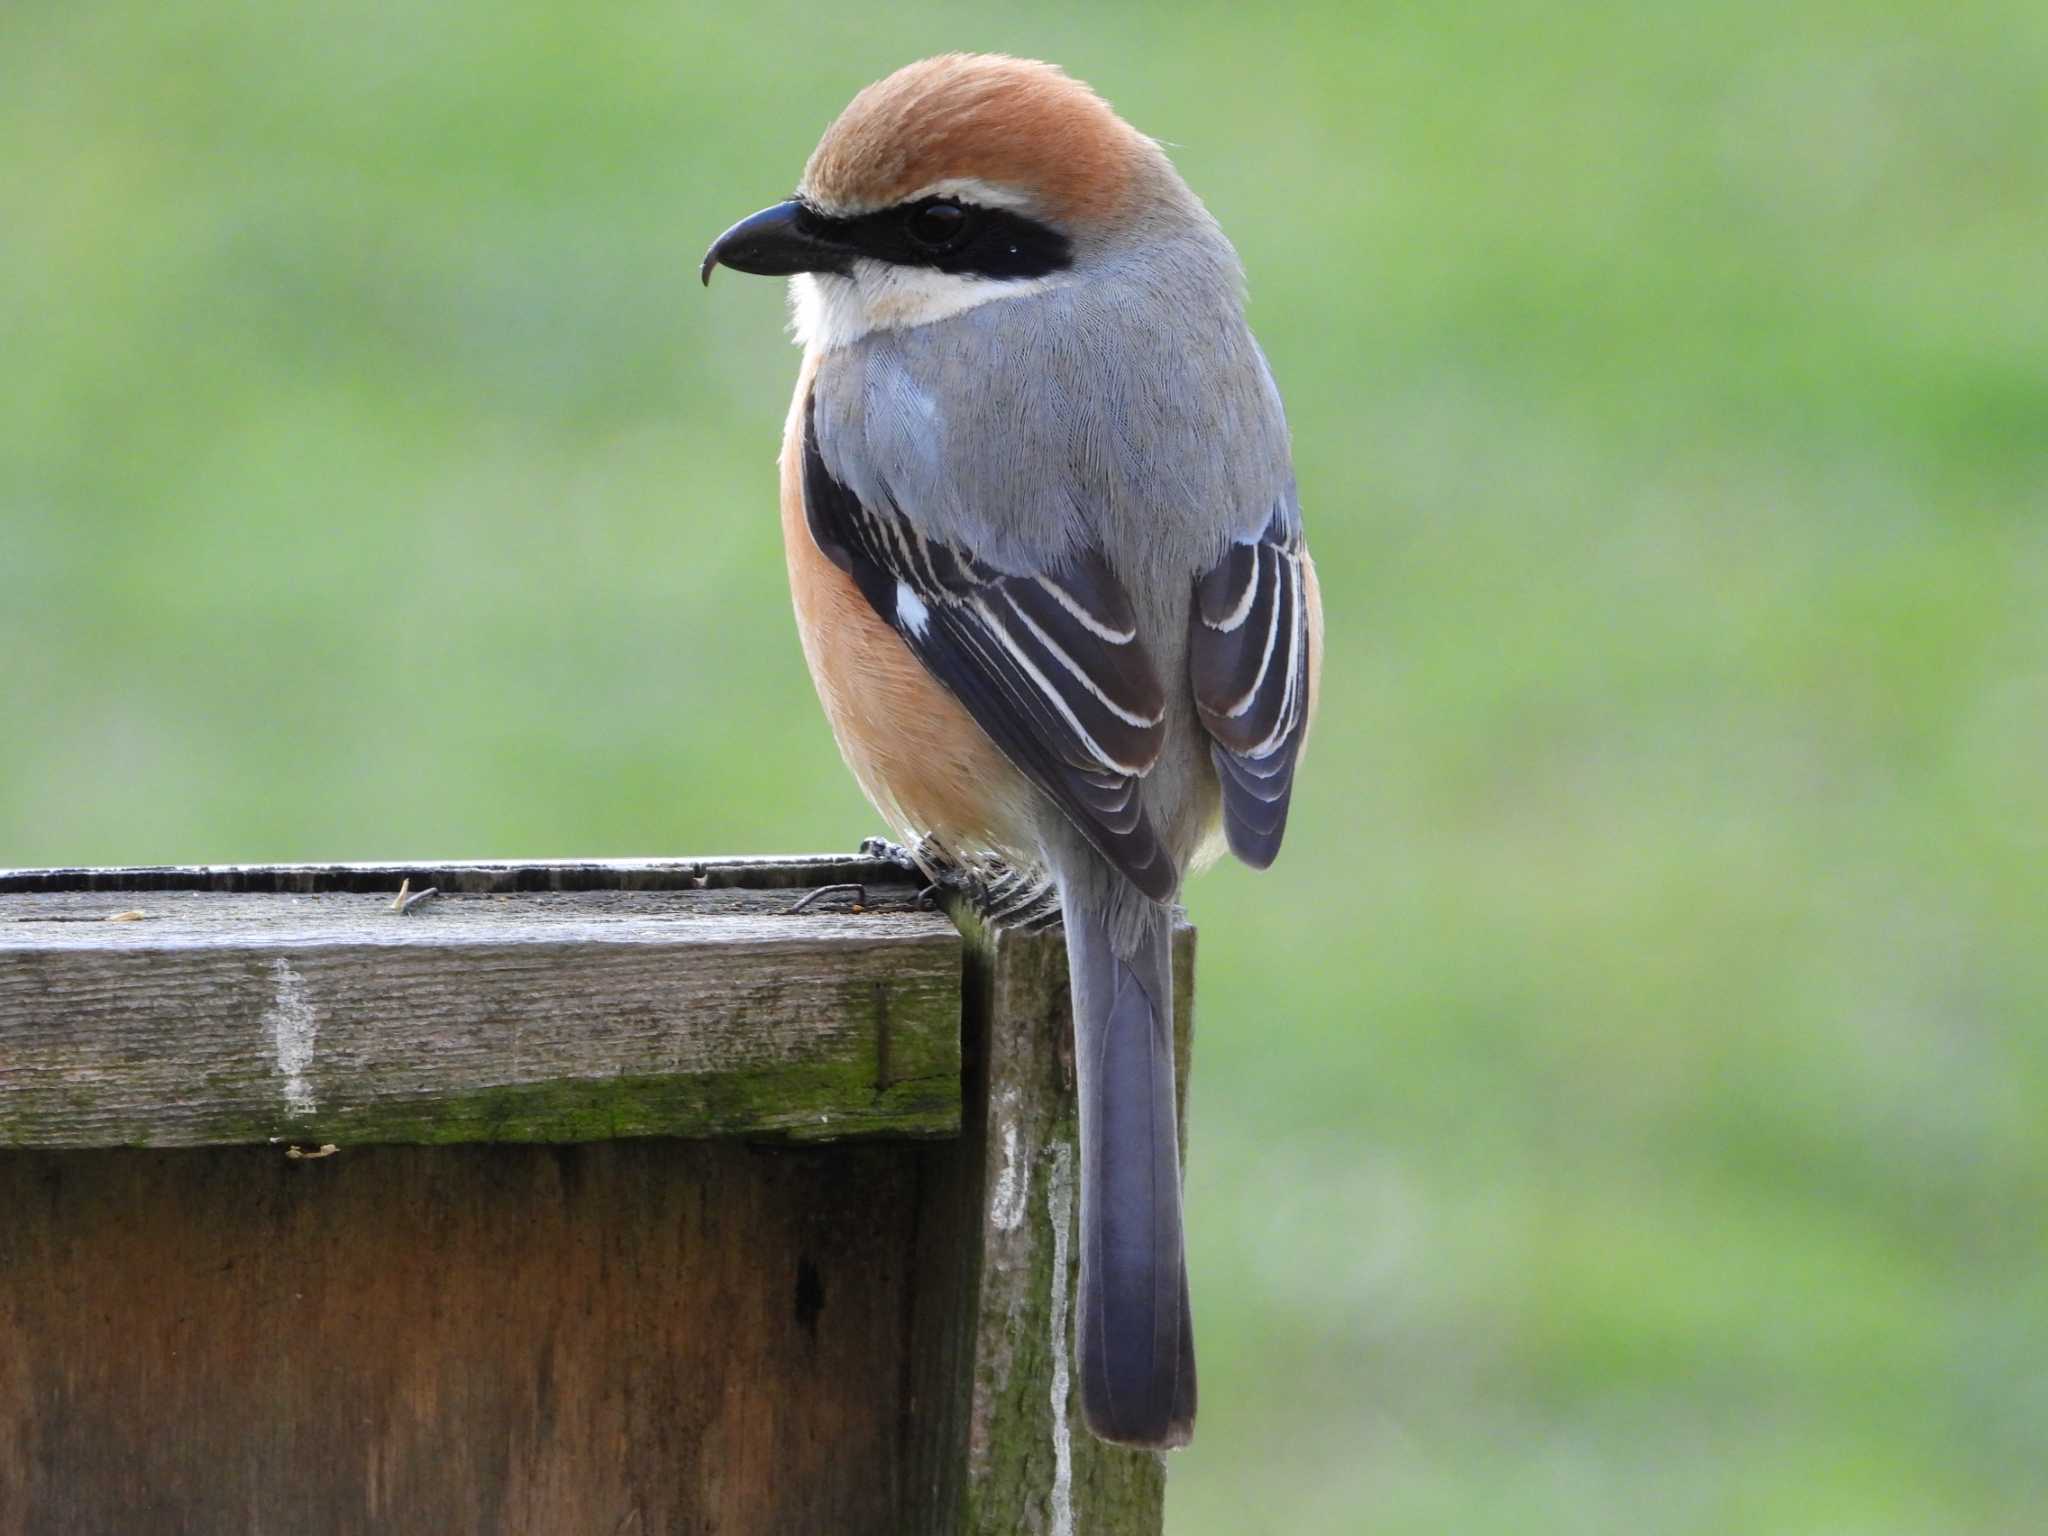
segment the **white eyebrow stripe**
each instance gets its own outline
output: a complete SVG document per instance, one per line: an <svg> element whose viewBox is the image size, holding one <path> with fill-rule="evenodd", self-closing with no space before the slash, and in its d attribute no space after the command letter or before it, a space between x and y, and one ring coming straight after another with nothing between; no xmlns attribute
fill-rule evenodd
<svg viewBox="0 0 2048 1536"><path fill-rule="evenodd" d="M1011 211L1029 211L1033 205L1032 199L1019 189L970 177L956 177L937 180L911 193L900 201L915 202L928 197L945 197Z"/></svg>
<svg viewBox="0 0 2048 1536"><path fill-rule="evenodd" d="M1110 643L1120 645L1129 643L1136 638L1136 629L1116 629L1106 624L1079 604L1077 600L1056 582L1041 574L1033 578L1077 621L1097 637Z"/></svg>
<svg viewBox="0 0 2048 1536"><path fill-rule="evenodd" d="M1022 189L973 177L948 177L932 181L886 203L864 202L857 203L830 199L799 189L798 198L828 217L854 218L934 197L951 198L985 207L1029 213L1035 206L1034 199Z"/></svg>
<svg viewBox="0 0 2048 1536"><path fill-rule="evenodd" d="M1111 713L1132 726L1143 729L1159 725L1163 720L1163 712L1149 717L1137 714L1116 703L1069 653L1026 613L1011 595L1005 592L1005 600L1030 631Z"/></svg>

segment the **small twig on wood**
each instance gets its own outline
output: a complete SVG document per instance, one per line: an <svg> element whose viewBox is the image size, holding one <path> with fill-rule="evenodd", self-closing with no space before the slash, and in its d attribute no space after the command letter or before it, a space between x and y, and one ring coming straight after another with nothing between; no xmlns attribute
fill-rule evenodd
<svg viewBox="0 0 2048 1536"><path fill-rule="evenodd" d="M430 887L416 893L411 893L409 877L402 880L400 890L391 905L389 910L400 915L409 915L419 904L439 895L438 888Z"/></svg>
<svg viewBox="0 0 2048 1536"><path fill-rule="evenodd" d="M852 910L859 911L865 908L867 901L864 885L856 881L819 887L807 894L787 909L788 915L803 913L813 904L824 897L849 893L853 894Z"/></svg>
<svg viewBox="0 0 2048 1536"><path fill-rule="evenodd" d="M149 914L139 910L128 910L114 913L60 914L48 916L20 916L12 920L19 923L77 923L126 922L144 920Z"/></svg>

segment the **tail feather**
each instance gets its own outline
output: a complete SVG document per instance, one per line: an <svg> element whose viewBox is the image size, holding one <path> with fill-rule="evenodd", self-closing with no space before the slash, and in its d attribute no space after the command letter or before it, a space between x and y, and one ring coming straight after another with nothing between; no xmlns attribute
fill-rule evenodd
<svg viewBox="0 0 2048 1536"><path fill-rule="evenodd" d="M1173 1039L1170 911L1148 902L1136 945L1119 954L1108 918L1070 895L1063 900L1073 990L1081 1138L1081 1261L1078 1356L1084 1414L1092 1430L1103 1439L1155 1448L1182 1445L1191 1437L1196 1404L1196 1380L1182 1228Z"/></svg>

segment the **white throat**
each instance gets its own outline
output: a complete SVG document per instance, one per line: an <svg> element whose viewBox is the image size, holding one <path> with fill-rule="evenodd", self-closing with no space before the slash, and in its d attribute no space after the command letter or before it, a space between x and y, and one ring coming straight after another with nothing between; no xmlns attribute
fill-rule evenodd
<svg viewBox="0 0 2048 1536"><path fill-rule="evenodd" d="M851 275L801 273L790 280L792 327L797 341L808 350L828 351L848 344L874 331L907 328L941 320L993 301L1038 293L1051 286L1052 279L996 279L856 258Z"/></svg>

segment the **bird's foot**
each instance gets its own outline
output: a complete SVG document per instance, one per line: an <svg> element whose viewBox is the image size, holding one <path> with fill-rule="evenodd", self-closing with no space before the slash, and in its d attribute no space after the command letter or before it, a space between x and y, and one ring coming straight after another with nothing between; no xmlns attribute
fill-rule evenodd
<svg viewBox="0 0 2048 1536"><path fill-rule="evenodd" d="M1058 924L1061 915L1057 888L1044 870L1016 866L993 854L980 854L969 860L956 856L936 838L928 835L909 848L880 837L867 838L859 848L862 856L894 864L925 881L917 900L920 907L928 910L943 907L951 900L963 901L985 920L1034 931Z"/></svg>
<svg viewBox="0 0 2048 1536"><path fill-rule="evenodd" d="M877 836L871 836L862 840L857 850L858 856L884 862L906 864L910 862L909 853L903 846L891 840Z"/></svg>
<svg viewBox="0 0 2048 1536"><path fill-rule="evenodd" d="M936 908L946 894L968 890L973 880L969 872L934 836L926 835L909 848L883 838L873 837L863 840L859 850L862 856L891 863L921 878L924 884L918 895L918 906L927 909Z"/></svg>

